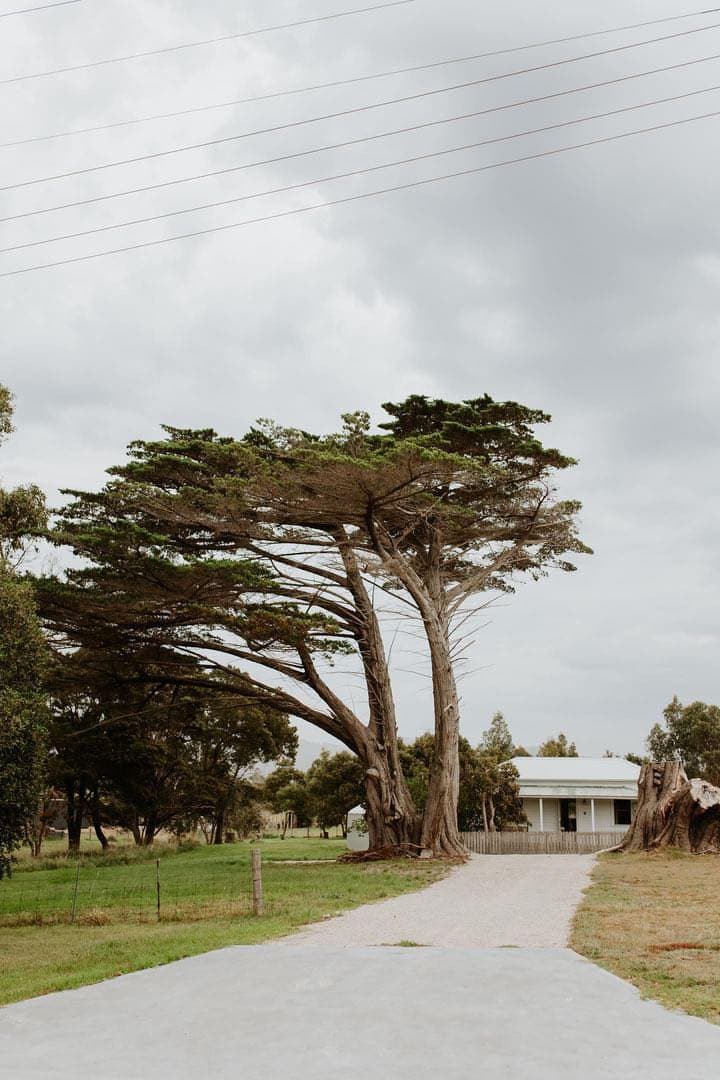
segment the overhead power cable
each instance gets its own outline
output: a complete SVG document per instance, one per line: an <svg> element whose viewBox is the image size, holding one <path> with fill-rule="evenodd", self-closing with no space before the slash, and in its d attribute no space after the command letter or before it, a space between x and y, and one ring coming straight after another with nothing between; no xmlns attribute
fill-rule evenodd
<svg viewBox="0 0 720 1080"><path fill-rule="evenodd" d="M683 68L700 63L720 59L719 53L710 56L631 74L567 89L439 119L388 130L370 135L322 145L303 150L164 181L45 207L41 207L0 218L0 224L13 221L163 189L201 180L209 179L255 168L264 167L321 153L363 144L395 136L402 135L556 99L582 92L606 87Z"/></svg>
<svg viewBox="0 0 720 1080"><path fill-rule="evenodd" d="M712 13L720 12L719 8L660 19L574 35L570 37L549 40L401 68L394 69L257 95L123 120L46 134L0 143L0 149L94 133L130 126L178 118L190 115L327 89L333 89L375 80L436 69L529 50L536 48L620 32Z"/></svg>
<svg viewBox="0 0 720 1080"><path fill-rule="evenodd" d="M436 183L482 173L492 170L540 159L672 128L706 119L720 117L720 109L710 112L654 125L648 127L521 156L436 176L346 196L305 207L300 207L233 222L149 241L144 241L121 247L7 271L0 272L0 278L4 278L88 261L176 242L310 213L335 206L345 205L388 194L422 188Z"/></svg>
<svg viewBox="0 0 720 1080"><path fill-rule="evenodd" d="M19 15L37 13L82 2L82 0L58 0L53 3L5 12L0 12L0 18L10 17Z"/></svg>
<svg viewBox="0 0 720 1080"><path fill-rule="evenodd" d="M222 145L252 137L275 133L326 121L364 113L398 104L402 104L491 83L519 76L557 68L586 60L618 53L672 39L701 31L720 28L719 23L689 31L658 37L530 67L510 71L420 92L281 124L189 144L77 169L0 186L0 192L22 188L65 179L170 156L181 153Z"/></svg>
<svg viewBox="0 0 720 1080"><path fill-rule="evenodd" d="M366 14L415 3L417 0L385 0L385 2L370 6L326 14L258 28L251 30L150 50L59 68L19 75L0 80L0 85L5 85L117 64L235 40L257 36L277 31L299 28L308 25L322 23L351 16Z"/></svg>
<svg viewBox="0 0 720 1080"><path fill-rule="evenodd" d="M500 136L496 136L469 143L331 175L198 205L51 237L17 244L0 249L0 255L53 243L77 239L125 228L152 223L170 218L280 194L285 194L318 185L356 177L396 167L400 167L535 135L542 134L643 109L671 103L720 90L720 83L713 86L618 108Z"/></svg>

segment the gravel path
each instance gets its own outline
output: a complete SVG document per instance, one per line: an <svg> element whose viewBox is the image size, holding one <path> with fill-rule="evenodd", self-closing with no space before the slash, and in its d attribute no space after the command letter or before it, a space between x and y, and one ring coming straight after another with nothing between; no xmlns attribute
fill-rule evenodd
<svg viewBox="0 0 720 1080"><path fill-rule="evenodd" d="M468 863L454 871L446 878L418 892L361 907L308 928L276 943L276 947L304 945L341 946L349 947L396 944L408 940L422 945L481 948L504 946L554 948L567 946L572 917L587 884L595 855L498 855L494 856L473 856Z"/></svg>

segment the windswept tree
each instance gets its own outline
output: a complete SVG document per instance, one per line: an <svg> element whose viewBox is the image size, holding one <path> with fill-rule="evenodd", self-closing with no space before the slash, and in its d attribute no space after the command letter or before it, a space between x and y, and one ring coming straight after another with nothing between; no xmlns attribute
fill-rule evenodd
<svg viewBox="0 0 720 1080"><path fill-rule="evenodd" d="M551 477L573 461L537 441L532 428L550 419L540 411L483 398L457 404L412 398L386 408L393 420L373 434L363 413L347 417L342 432L324 438L263 423L241 440L220 439L211 432L168 431L165 441L134 444L129 464L113 471L115 478L100 495L79 495L65 513L56 539L71 546L88 564L70 573L66 588L42 589L45 612L73 640L86 639L102 624L127 642L152 643L183 655L191 652L249 698L270 703L340 739L364 764L370 842L377 847L413 844L451 855L463 854L457 827L459 776L459 710L452 633L475 604L500 591L512 591L516 575L541 576L551 568L574 569L565 555L586 550L575 534L576 503L556 499ZM434 710L433 753L427 800L421 824L402 773L392 690L375 598L387 594L421 620L431 660ZM345 654L357 656L367 687L367 718L357 715L327 675L333 660Z"/></svg>
<svg viewBox="0 0 720 1080"><path fill-rule="evenodd" d="M512 592L519 577L539 578L552 569L575 570L569 556L589 551L575 531L578 502L558 500L553 487L553 475L576 462L538 440L533 429L551 419L547 414L512 402L498 403L487 397L456 403L414 396L399 404L383 405L392 420L381 426L382 434L371 433L367 414L348 414L342 432L322 439L293 432L272 434L272 444L278 454L285 448L288 476L284 490L296 514L308 522L321 522L341 502L345 534L367 575L413 607L424 629L431 663L434 711L434 754L421 834L422 847L452 855L463 853L457 827L460 716L453 634L474 605L499 592Z"/></svg>
<svg viewBox="0 0 720 1080"><path fill-rule="evenodd" d="M43 526L45 518L44 500L38 488L27 486L8 490L0 488L0 878L11 871L11 855L24 838L27 822L38 813L44 782L46 703L43 689L47 652L40 625L36 616L32 589L20 580L16 571L26 550L27 538ZM12 430L12 398L6 388L0 386L0 441Z"/></svg>

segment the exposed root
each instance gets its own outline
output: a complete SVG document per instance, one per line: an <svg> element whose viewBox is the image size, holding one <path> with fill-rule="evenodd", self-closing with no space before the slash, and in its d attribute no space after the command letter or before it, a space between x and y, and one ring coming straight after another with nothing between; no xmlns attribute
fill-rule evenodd
<svg viewBox="0 0 720 1080"><path fill-rule="evenodd" d="M390 845L365 851L347 852L338 858L338 862L355 863L371 862L402 858L420 858L423 849L418 845L409 843L398 845Z"/></svg>

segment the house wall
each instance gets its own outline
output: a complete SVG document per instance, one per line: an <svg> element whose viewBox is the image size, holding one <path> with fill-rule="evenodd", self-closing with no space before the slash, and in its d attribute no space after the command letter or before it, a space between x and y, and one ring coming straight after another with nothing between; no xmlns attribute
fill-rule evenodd
<svg viewBox="0 0 720 1080"><path fill-rule="evenodd" d="M628 826L616 826L614 822L614 800L595 798L595 831L624 833ZM560 831L560 808L558 799L545 797L543 801L543 817L544 831L549 832ZM587 799L576 799L577 819L577 828L579 832L593 832L590 798ZM522 798L524 811L528 819L530 830L540 831L539 798Z"/></svg>
<svg viewBox="0 0 720 1080"><path fill-rule="evenodd" d="M551 832L560 831L559 800L550 798L543 798L543 825L544 831ZM528 818L530 830L540 831L539 798L522 798L524 812Z"/></svg>

